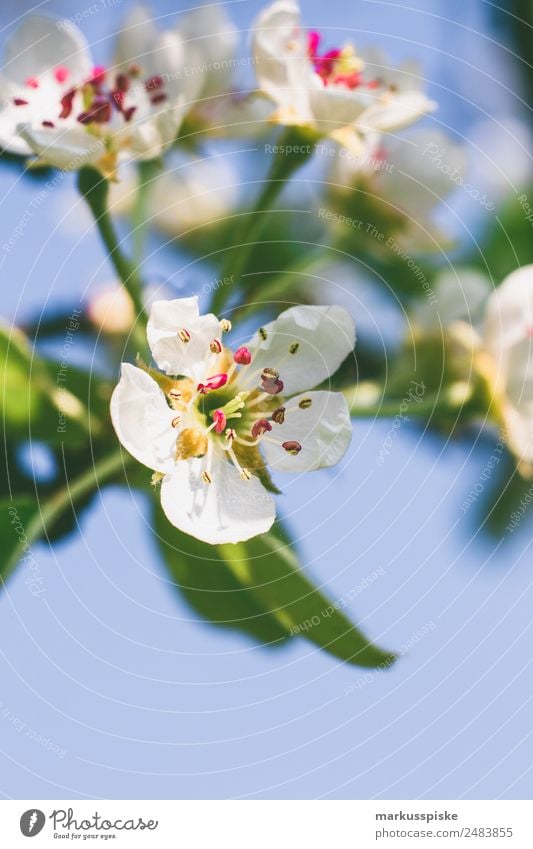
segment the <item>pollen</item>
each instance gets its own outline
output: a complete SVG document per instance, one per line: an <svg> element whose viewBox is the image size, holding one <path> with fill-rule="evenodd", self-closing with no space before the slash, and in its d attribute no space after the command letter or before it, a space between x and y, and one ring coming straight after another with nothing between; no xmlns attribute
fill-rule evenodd
<svg viewBox="0 0 533 849"><path fill-rule="evenodd" d="M292 440L288 441L282 443L283 449L288 453L294 456L298 455L302 449L301 444L296 441Z"/></svg>
<svg viewBox="0 0 533 849"><path fill-rule="evenodd" d="M178 436L176 446L176 460L182 460L194 458L199 458L205 456L208 446L208 439L204 431L194 428L185 428Z"/></svg>

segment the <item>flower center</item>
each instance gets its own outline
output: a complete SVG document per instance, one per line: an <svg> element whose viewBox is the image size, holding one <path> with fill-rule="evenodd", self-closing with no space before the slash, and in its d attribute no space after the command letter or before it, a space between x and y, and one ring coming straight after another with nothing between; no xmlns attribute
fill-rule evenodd
<svg viewBox="0 0 533 849"><path fill-rule="evenodd" d="M131 65L126 71L117 73L113 76L102 66L96 66L88 79L81 84L67 88L70 75L68 68L61 66L56 67L46 80L35 77L28 78L25 82L26 95L13 98L13 105L18 106L28 106L34 97L38 95L45 82L49 94L51 86L58 88L59 110L56 116L46 116L52 120L42 120L42 126L55 127L54 119L64 120L73 116L79 123L95 127L109 124L116 115L127 123L132 119L138 108L139 102L147 99L151 106L156 106L168 100L163 76L156 75L143 79L141 69L136 65Z"/></svg>
<svg viewBox="0 0 533 849"><path fill-rule="evenodd" d="M316 31L309 31L308 36L308 53L316 72L326 86L331 84L344 87L351 90L363 86L369 88L374 88L380 83L376 80L365 81L363 78L364 62L356 53L353 47L348 44L341 48L334 48L322 53L318 52L321 39L321 34Z"/></svg>
<svg viewBox="0 0 533 849"><path fill-rule="evenodd" d="M301 443L293 439L279 438L276 433L277 427L285 422L287 411L280 396L284 388L283 365L300 351L300 342L288 342L286 353L275 366L254 367L254 353L242 345L234 353L217 338L209 342L205 355L206 376L194 386L190 379L175 380L167 395L170 405L176 413L170 424L177 430L176 449L176 460L205 457L205 465L200 477L207 485L213 481L212 460L214 447L226 452L228 459L234 464L243 480L251 480L251 472L260 475L265 468L259 447L263 440L273 442L284 449L289 455L296 456L302 449ZM178 328L176 336L188 345L193 339L194 329ZM297 407L289 411L291 416L295 411L308 409L312 403L311 399L302 399ZM221 323L222 333L229 325ZM267 332L263 330L260 335L264 340Z"/></svg>

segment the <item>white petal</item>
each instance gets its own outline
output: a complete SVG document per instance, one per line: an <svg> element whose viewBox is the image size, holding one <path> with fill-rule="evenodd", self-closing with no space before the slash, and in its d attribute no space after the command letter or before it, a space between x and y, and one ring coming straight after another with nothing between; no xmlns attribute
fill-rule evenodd
<svg viewBox="0 0 533 849"><path fill-rule="evenodd" d="M252 357L251 372L268 367L278 370L284 385L283 396L315 387L334 374L339 366L353 350L355 342L355 330L352 318L346 310L336 305L324 306L297 306L289 308L275 320L264 326L262 335L256 333L250 343ZM241 388L254 388L246 384L251 381L244 371ZM291 354L288 348L298 345L296 352ZM254 385L258 385L260 377L256 377Z"/></svg>
<svg viewBox="0 0 533 849"><path fill-rule="evenodd" d="M324 86L318 75L313 75L318 81L318 86L314 86L310 94L311 109L319 130L328 133L334 130L352 123L359 117L368 104L356 90L333 86Z"/></svg>
<svg viewBox="0 0 533 849"><path fill-rule="evenodd" d="M59 66L66 66L74 77L73 82L80 82L91 70L91 59L87 41L79 29L67 20L58 20L38 15L28 15L8 40L5 47L4 74L11 80L22 83L29 77L38 76Z"/></svg>
<svg viewBox="0 0 533 849"><path fill-rule="evenodd" d="M442 131L435 129L414 131L408 138L387 142L385 155L390 168L375 172L375 183L379 195L391 200L395 205L409 213L422 226L428 226L425 218L440 201L456 187L456 181L460 179L465 170L465 148L455 142Z"/></svg>
<svg viewBox="0 0 533 849"><path fill-rule="evenodd" d="M267 435L280 444L266 441L261 444L268 465L275 470L299 473L336 465L344 455L351 440L352 426L348 407L344 396L340 393L324 391L316 391L294 397L286 404L285 422L280 425L273 424L273 430ZM296 441L303 447L297 455L291 455L281 446L281 442ZM299 403L311 401L311 406L303 409L299 407Z"/></svg>
<svg viewBox="0 0 533 849"><path fill-rule="evenodd" d="M201 80L201 92L204 97L228 91L232 71L230 63L234 57L238 42L237 31L221 6L214 4L195 9L183 15L179 22L179 32L186 43L186 49L192 58L187 57L187 65L194 65L195 57L199 57L200 61L198 76Z"/></svg>
<svg viewBox="0 0 533 849"><path fill-rule="evenodd" d="M14 154L23 155L27 156L32 153L32 149L24 139L18 134L17 127L21 124L21 119L29 108L24 106L20 107L5 105L0 110L0 148Z"/></svg>
<svg viewBox="0 0 533 849"><path fill-rule="evenodd" d="M507 362L507 370L506 393L512 404L524 415L530 418L533 424L533 335L524 338L510 349Z"/></svg>
<svg viewBox="0 0 533 849"><path fill-rule="evenodd" d="M249 481L243 480L233 465L228 461L220 449L215 454L211 471L212 483L206 484L200 476L205 468L205 459L195 459L177 462L173 473L163 479L161 490L162 507L169 521L182 531L210 544L241 542L269 530L275 518L275 508L274 501L254 475Z"/></svg>
<svg viewBox="0 0 533 849"><path fill-rule="evenodd" d="M123 446L140 462L156 471L171 472L175 466L176 431L170 424L176 413L170 409L161 390L155 381L145 371L123 362L120 381L114 391L111 400L111 418L116 432Z"/></svg>
<svg viewBox="0 0 533 849"><path fill-rule="evenodd" d="M389 96L385 102L379 102L371 106L362 113L357 122L358 128L364 132L379 131L384 132L399 129L409 125L422 116L435 110L437 105L420 92L413 91Z"/></svg>
<svg viewBox="0 0 533 849"><path fill-rule="evenodd" d="M27 124L18 127L19 134L43 163L65 170L76 170L88 164L95 164L105 152L105 147L102 141L97 139L82 127L60 126L53 128L42 128Z"/></svg>
<svg viewBox="0 0 533 849"><path fill-rule="evenodd" d="M153 303L147 327L148 341L154 358L159 368L169 374L182 375L202 380L208 376L205 372L205 364L210 352L209 347L214 338L220 336L220 323L214 314L199 315L197 296L167 301L157 301ZM185 329L190 335L189 342L183 342L177 334L181 329Z"/></svg>
<svg viewBox="0 0 533 849"><path fill-rule="evenodd" d="M305 105L308 100L309 76L312 67L307 54L307 45L300 21L300 12L298 6L290 0L278 0L262 11L256 20L253 29L253 49L255 69L260 88L270 97L283 108L304 112L309 110Z"/></svg>
<svg viewBox="0 0 533 849"><path fill-rule="evenodd" d="M533 326L533 265L526 265L509 274L498 288L490 296L488 302L483 336L486 347L490 350L496 360L500 359L511 346L519 343L530 331Z"/></svg>
<svg viewBox="0 0 533 849"><path fill-rule="evenodd" d="M123 21L122 27L117 37L116 46L115 63L116 67L126 68L132 64L138 64L148 72L144 76L149 76L154 71L150 64L152 60L151 53L159 33L153 21L153 17L147 7L139 4L134 7L126 16Z"/></svg>
<svg viewBox="0 0 533 849"><path fill-rule="evenodd" d="M413 315L416 323L420 328L430 332L438 331L441 325L445 328L454 322L465 321L476 324L489 295L492 290L490 280L480 272L467 268L457 267L453 270L447 269L439 273L432 287L436 302L431 304L426 300L416 305L413 311Z"/></svg>

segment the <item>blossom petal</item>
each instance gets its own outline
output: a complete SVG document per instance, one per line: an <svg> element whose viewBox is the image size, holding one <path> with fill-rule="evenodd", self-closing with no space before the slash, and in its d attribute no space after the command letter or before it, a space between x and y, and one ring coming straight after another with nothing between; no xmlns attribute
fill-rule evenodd
<svg viewBox="0 0 533 849"><path fill-rule="evenodd" d="M105 154L105 147L102 141L96 138L81 127L42 128L33 126L29 123L18 126L18 131L23 140L28 144L32 152L36 154L43 163L65 170L76 170L88 164L95 164Z"/></svg>
<svg viewBox="0 0 533 849"><path fill-rule="evenodd" d="M26 110L28 107L12 107L6 103L0 110L0 148L14 154L25 156L31 155L32 149L28 144L19 134L17 128L21 122L21 110Z"/></svg>
<svg viewBox="0 0 533 849"><path fill-rule="evenodd" d="M163 393L155 381L145 371L123 362L120 380L112 395L110 408L113 425L121 443L136 460L156 471L171 472L175 466L176 430L172 428L171 423L175 413L167 404Z"/></svg>
<svg viewBox="0 0 533 849"><path fill-rule="evenodd" d="M147 328L148 341L154 358L159 368L169 374L182 375L199 380L206 378L205 369L210 343L220 334L220 323L214 314L199 315L198 298L194 296L170 301L155 301L152 306ZM189 337L188 341L183 341L178 334L180 330L186 330Z"/></svg>
<svg viewBox="0 0 533 849"><path fill-rule="evenodd" d="M239 542L268 531L276 518L274 501L255 476L248 480L243 480L235 468L226 458L220 448L214 456L211 472L212 483L207 484L201 479L202 472L205 468L205 459L184 460L177 463L174 472L163 479L161 490L161 501L163 509L170 522L182 531L210 544Z"/></svg>
<svg viewBox="0 0 533 849"><path fill-rule="evenodd" d="M368 106L368 98L362 97L361 93L356 90L333 86L324 86L318 75L314 75L319 84L310 91L310 102L313 115L320 131L328 133L339 128L353 123Z"/></svg>
<svg viewBox="0 0 533 849"><path fill-rule="evenodd" d="M260 88L281 107L298 113L302 119L309 110L308 103L309 76L311 65L307 53L307 46L301 25L298 5L290 0L278 0L261 12L255 22L253 29L253 50L255 69Z"/></svg>
<svg viewBox="0 0 533 849"><path fill-rule="evenodd" d="M499 287L491 294L488 301L483 335L485 344L497 361L514 345L518 343L533 330L533 265L529 264L516 270L506 277Z"/></svg>
<svg viewBox="0 0 533 849"><path fill-rule="evenodd" d="M229 19L222 6L214 4L203 6L185 13L179 21L178 31L186 43L186 49L192 50L201 55L202 61L200 68L202 72L198 74L202 82L201 91L203 98L230 90L231 61L234 57L238 42L237 31ZM194 64L188 60L189 65Z"/></svg>
<svg viewBox="0 0 533 849"><path fill-rule="evenodd" d="M116 41L115 68L126 69L132 64L141 64L146 70L146 77L154 73L152 51L158 36L158 31L149 10L145 6L138 4L131 9L122 21L122 26Z"/></svg>
<svg viewBox="0 0 533 849"><path fill-rule="evenodd" d="M344 455L350 443L352 428L349 410L344 396L340 393L325 391L315 391L292 398L285 406L285 419L282 425L273 424L273 430L269 434L278 444L268 441L262 442L262 449L268 465L274 470L299 473L332 466L338 463ZM302 446L298 454L290 454L282 447L282 443L296 441Z"/></svg>
<svg viewBox="0 0 533 849"><path fill-rule="evenodd" d="M364 111L360 116L357 122L358 127L364 132L378 131L383 132L395 130L409 125L422 116L431 112L437 108L435 103L427 98L423 93L415 91L395 94L390 94L385 101L376 103Z"/></svg>
<svg viewBox="0 0 533 849"><path fill-rule="evenodd" d="M255 334L249 345L252 352L252 363L249 368L255 373L258 369L271 368L278 370L284 385L283 395L290 395L317 386L333 374L348 355L352 352L355 342L355 330L352 318L346 310L336 305L324 306L295 306L290 308ZM249 389L250 378L244 373L240 387Z"/></svg>
<svg viewBox="0 0 533 849"><path fill-rule="evenodd" d="M79 29L67 20L58 20L39 15L28 15L6 43L3 74L11 80L22 84L28 77L36 77L59 66L66 67L74 78L72 82L79 82L89 74L92 65L88 43Z"/></svg>

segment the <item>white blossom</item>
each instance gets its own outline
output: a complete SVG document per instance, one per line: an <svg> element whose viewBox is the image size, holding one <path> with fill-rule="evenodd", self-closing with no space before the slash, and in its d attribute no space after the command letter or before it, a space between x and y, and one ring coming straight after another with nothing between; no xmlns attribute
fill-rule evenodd
<svg viewBox="0 0 533 849"><path fill-rule="evenodd" d="M153 357L161 373L123 363L121 378L111 400L111 418L120 441L135 458L160 475L162 508L171 522L181 530L211 544L242 541L269 530L275 518L275 503L268 489L273 489L267 466L276 471L300 473L334 465L343 457L351 437L350 415L343 394L312 388L325 382L354 348L355 334L352 318L341 307L294 306L260 329L249 342L233 351L222 342L229 323L210 314L200 316L196 297L153 303L147 330Z"/></svg>

